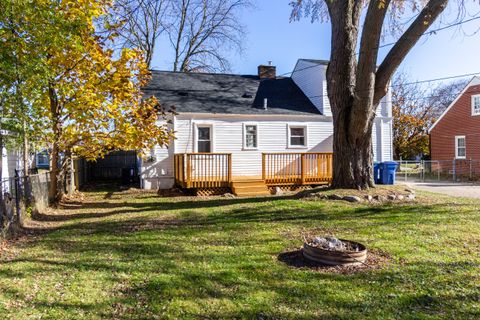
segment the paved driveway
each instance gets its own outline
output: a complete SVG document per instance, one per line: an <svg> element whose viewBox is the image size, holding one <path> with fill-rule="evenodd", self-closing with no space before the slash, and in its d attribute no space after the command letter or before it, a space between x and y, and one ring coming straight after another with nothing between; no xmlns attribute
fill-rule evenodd
<svg viewBox="0 0 480 320"><path fill-rule="evenodd" d="M466 183L460 183L438 182L431 183L409 182L404 184L411 188L415 189L444 194L456 197L479 198L480 200L480 185L476 184Z"/></svg>

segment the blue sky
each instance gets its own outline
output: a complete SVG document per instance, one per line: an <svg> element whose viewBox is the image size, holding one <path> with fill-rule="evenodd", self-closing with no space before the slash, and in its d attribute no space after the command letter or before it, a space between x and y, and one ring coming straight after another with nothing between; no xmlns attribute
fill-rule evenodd
<svg viewBox="0 0 480 320"><path fill-rule="evenodd" d="M329 23L311 23L309 18L297 22L289 23L291 9L288 4L291 0L258 0L255 9L243 12L240 18L242 22L247 28L244 53L240 56L232 53L232 73L255 74L257 66L270 60L277 66L278 74L286 73L292 70L298 58L328 59L330 50L330 28ZM433 36L423 38L410 53L400 67L400 71L404 71L413 79L419 80L436 78L467 73L480 72L480 33L465 35L474 33L480 26L480 19L472 22L462 25L463 31L453 28L442 31ZM438 28L453 21L457 12L454 6L456 1L450 1L451 5L444 14L441 22L437 22L433 28ZM472 0L468 7L469 17L480 13L480 5ZM166 59L157 58L154 62L154 68L166 69L168 65ZM381 53L381 57L387 53L389 49L383 49ZM393 38L386 38L384 42L391 42Z"/></svg>

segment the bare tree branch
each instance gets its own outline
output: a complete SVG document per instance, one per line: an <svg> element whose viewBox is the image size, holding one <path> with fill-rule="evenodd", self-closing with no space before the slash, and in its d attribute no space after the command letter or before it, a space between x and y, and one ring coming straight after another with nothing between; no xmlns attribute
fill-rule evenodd
<svg viewBox="0 0 480 320"><path fill-rule="evenodd" d="M123 47L132 47L141 49L144 53L146 63L150 68L157 41L164 32L168 25L166 18L167 11L170 5L170 0L117 0L115 4L115 8L114 17L124 23L118 34L124 39Z"/></svg>
<svg viewBox="0 0 480 320"><path fill-rule="evenodd" d="M175 54L173 66L173 70L186 72L199 71L226 71L230 68L225 54L230 48L241 52L244 32L244 28L239 22L237 15L240 10L250 6L250 0L181 0L172 6L171 17L178 17L167 30L171 44L174 49Z"/></svg>
<svg viewBox="0 0 480 320"><path fill-rule="evenodd" d="M391 49L378 69L376 77L374 104L378 104L381 98L386 94L388 85L392 76L405 57L418 41L423 34L432 24L443 11L446 7L448 0L430 0L419 15Z"/></svg>

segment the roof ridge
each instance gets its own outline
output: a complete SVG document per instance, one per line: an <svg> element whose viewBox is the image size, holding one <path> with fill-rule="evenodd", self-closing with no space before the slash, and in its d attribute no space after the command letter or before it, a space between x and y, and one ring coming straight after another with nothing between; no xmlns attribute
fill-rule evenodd
<svg viewBox="0 0 480 320"><path fill-rule="evenodd" d="M179 71L161 70L149 69L150 72L163 73L179 74L194 75L218 75L237 76L241 76L258 77L258 75L252 74L242 74L228 73L224 73L204 72L185 72Z"/></svg>

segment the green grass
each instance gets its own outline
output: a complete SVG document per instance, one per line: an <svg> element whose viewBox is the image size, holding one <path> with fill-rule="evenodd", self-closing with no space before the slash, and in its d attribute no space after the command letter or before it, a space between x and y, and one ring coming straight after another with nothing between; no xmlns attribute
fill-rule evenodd
<svg viewBox="0 0 480 320"><path fill-rule="evenodd" d="M82 208L74 208L43 215L31 228L35 236L14 244L0 259L0 319L153 319L243 318L250 319L453 319L480 318L480 206L474 201L440 197L425 204L370 206L365 204L353 205L336 201L303 201L285 198L231 199L160 198L152 194L139 194L98 192L89 193ZM370 248L386 251L392 256L390 264L383 269L353 274L332 274L292 268L277 259L279 254L300 247L302 233L331 234L363 242Z"/></svg>

